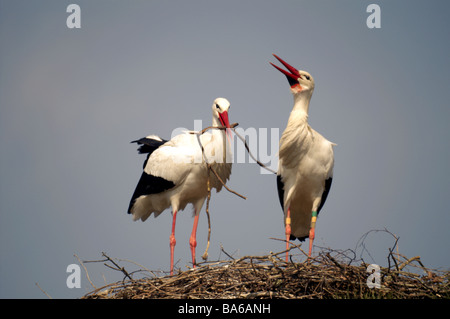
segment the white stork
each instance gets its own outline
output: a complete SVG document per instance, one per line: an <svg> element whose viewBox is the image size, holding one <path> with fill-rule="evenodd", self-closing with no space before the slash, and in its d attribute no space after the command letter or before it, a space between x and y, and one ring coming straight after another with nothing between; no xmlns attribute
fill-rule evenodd
<svg viewBox="0 0 450 319"><path fill-rule="evenodd" d="M223 185L213 173L209 174L205 159L225 183L231 175L231 151L225 134L229 138L231 132L228 117L228 112L230 105L229 101L223 98L217 98L212 105L212 126L222 126L227 127L226 131L219 129L213 129L200 135L187 132L176 136L169 141L164 140L157 136L151 135L132 142L141 145L138 150L140 154L149 153L144 163L143 172L129 204L128 213L133 215L133 220L140 220L145 221L153 212L155 217L159 216L165 209L172 207L173 222L170 238L170 272L173 276L173 269L174 249L176 244L175 235L176 216L178 211L183 209L189 204L193 204L194 225L189 241L192 257L193 267L195 268L196 233L200 211L208 194L208 176L210 180L210 187L219 192ZM204 147L203 152L199 143Z"/></svg>
<svg viewBox="0 0 450 319"><path fill-rule="evenodd" d="M326 139L308 125L308 112L310 100L314 89L314 79L308 72L296 69L274 54L274 55L289 71L284 70L271 63L276 68L287 76L294 99L294 105L289 118L287 126L280 139L279 158L279 165L277 175L277 185L280 202L284 212L285 221L286 249L289 249L289 240L298 239L303 242L309 236L309 257L311 257L317 216L325 202L332 183L334 160L333 146L337 145ZM288 261L288 252L286 252L286 261Z"/></svg>

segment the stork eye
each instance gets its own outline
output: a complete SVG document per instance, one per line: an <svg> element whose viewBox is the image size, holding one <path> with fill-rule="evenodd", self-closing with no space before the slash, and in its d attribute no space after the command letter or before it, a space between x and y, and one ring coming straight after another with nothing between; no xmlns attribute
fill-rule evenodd
<svg viewBox="0 0 450 319"><path fill-rule="evenodd" d="M308 80L310 80L310 76L306 75L305 78Z"/></svg>
<svg viewBox="0 0 450 319"><path fill-rule="evenodd" d="M216 105L216 108L219 109L220 109L220 107L217 103Z"/></svg>

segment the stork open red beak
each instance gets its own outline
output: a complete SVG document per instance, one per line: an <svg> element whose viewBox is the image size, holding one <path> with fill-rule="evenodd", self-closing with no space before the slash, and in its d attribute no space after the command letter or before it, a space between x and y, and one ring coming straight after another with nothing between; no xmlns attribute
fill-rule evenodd
<svg viewBox="0 0 450 319"><path fill-rule="evenodd" d="M276 55L274 53L273 56L279 60L289 71L289 72L281 68L270 62L270 64L280 71L281 72L286 76L291 86L297 84L298 84L298 79L302 77L301 76L297 69L293 67L289 64Z"/></svg>
<svg viewBox="0 0 450 319"><path fill-rule="evenodd" d="M221 112L223 113L219 113L219 119L223 127L224 125L227 129L226 130L227 137L230 142L231 136L231 131L228 116L228 112L226 111Z"/></svg>

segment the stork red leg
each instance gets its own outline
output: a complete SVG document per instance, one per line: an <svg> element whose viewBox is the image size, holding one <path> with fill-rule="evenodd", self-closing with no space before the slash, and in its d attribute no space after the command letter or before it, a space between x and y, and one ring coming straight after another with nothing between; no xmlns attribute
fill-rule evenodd
<svg viewBox="0 0 450 319"><path fill-rule="evenodd" d="M176 220L177 211L175 211L174 210L173 215L172 232L170 238L170 275L173 275L174 253L174 249L176 244L175 234L175 230Z"/></svg>
<svg viewBox="0 0 450 319"><path fill-rule="evenodd" d="M313 211L312 214L311 222L311 226L309 234L309 252L308 256L310 259L312 251L313 243L315 236L315 228L317 217L317 212Z"/></svg>
<svg viewBox="0 0 450 319"><path fill-rule="evenodd" d="M196 265L195 250L197 245L196 236L197 228L199 219L199 215L197 212L194 219L194 222L191 236L189 241L190 245L191 252L192 258L193 267L194 269Z"/></svg>
<svg viewBox="0 0 450 319"><path fill-rule="evenodd" d="M289 248L289 243L291 232L291 223L290 212L290 208L288 208L285 225L286 243L286 250L290 249ZM289 254L289 253L290 252L286 251L286 262L288 262Z"/></svg>

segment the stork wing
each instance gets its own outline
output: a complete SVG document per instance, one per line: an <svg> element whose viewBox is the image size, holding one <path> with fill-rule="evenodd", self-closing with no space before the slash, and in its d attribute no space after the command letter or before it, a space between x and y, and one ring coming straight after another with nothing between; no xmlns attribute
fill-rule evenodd
<svg viewBox="0 0 450 319"><path fill-rule="evenodd" d="M159 136L153 135L149 135L151 136L144 137L138 140L133 141L130 143L136 143L141 146L138 149L139 154L144 154L148 153L148 155L145 161L144 160L143 169L146 166L148 159L153 152L158 148L163 145L169 141L160 138Z"/></svg>
<svg viewBox="0 0 450 319"><path fill-rule="evenodd" d="M322 194L321 201L319 206L317 214L318 213L319 213L324 205L331 187L332 181L332 177L329 177L329 178L325 180L325 186L324 191Z"/></svg>
<svg viewBox="0 0 450 319"><path fill-rule="evenodd" d="M173 181L167 180L161 177L148 174L144 171L142 174L130 201L128 213L131 213L131 209L136 199L141 196L159 193L172 188L176 186ZM148 136L131 142L132 143L136 143L141 146L138 148L138 152L142 154L149 153L144 163L143 168L147 166L149 159L153 152L163 145L169 141L164 140L157 136Z"/></svg>
<svg viewBox="0 0 450 319"><path fill-rule="evenodd" d="M130 143L136 143L141 146L138 149L139 154L150 153L151 153L164 144L169 141L163 139L158 136L154 135L149 135L151 136L144 137L138 140L133 141Z"/></svg>
<svg viewBox="0 0 450 319"><path fill-rule="evenodd" d="M150 156L144 170L147 174L160 177L172 182L176 185L181 184L190 172L193 164L199 161L201 162L201 150L195 136L191 134L180 134L155 150Z"/></svg>

